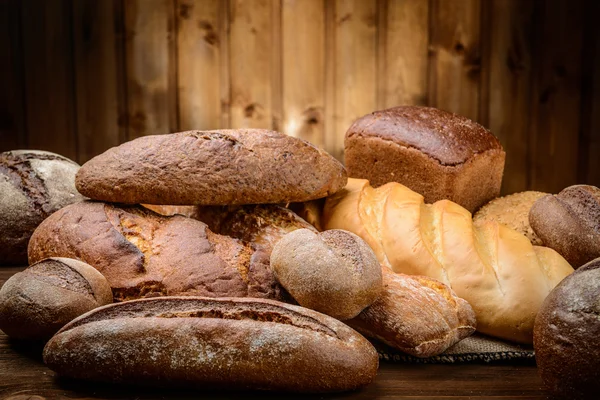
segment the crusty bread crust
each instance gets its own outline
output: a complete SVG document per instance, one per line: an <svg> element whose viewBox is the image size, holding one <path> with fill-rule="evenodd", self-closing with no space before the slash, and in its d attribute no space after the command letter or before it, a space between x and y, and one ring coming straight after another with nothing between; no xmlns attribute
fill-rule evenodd
<svg viewBox="0 0 600 400"><path fill-rule="evenodd" d="M300 307L263 299L251 299L184 297L168 297L120 303L98 309L75 320L63 328L44 348L44 361L52 369L64 376L102 381L169 386L193 386L201 388L278 390L308 392L330 392L356 389L370 383L375 377L378 366L377 352L367 340L342 323L317 312Z"/></svg>

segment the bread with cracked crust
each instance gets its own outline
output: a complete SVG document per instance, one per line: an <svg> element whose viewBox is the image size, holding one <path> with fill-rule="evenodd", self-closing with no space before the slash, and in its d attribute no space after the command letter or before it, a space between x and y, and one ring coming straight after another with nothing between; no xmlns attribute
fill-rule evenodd
<svg viewBox="0 0 600 400"><path fill-rule="evenodd" d="M205 223L179 215L162 216L140 206L129 206L87 201L65 207L49 217L36 229L29 243L29 262L33 263L48 257L65 257L78 259L91 265L103 274L110 284L116 301L147 297L181 295L197 295L213 297L250 297L282 299L285 295L269 268L269 256L267 252L236 239L211 232Z"/></svg>
<svg viewBox="0 0 600 400"><path fill-rule="evenodd" d="M505 159L505 153L498 139L484 127L467 118L431 107L401 106L371 113L360 118L351 125L345 136L345 163L349 177L369 180L374 188L389 182L398 182L423 195L427 203L447 199L459 204L471 212L499 195L500 191Z"/></svg>
<svg viewBox="0 0 600 400"><path fill-rule="evenodd" d="M478 330L485 334L520 343L531 343L534 319L541 304L552 289L573 270L564 258L550 248L533 246L525 236L496 222L473 223L470 212L457 204L444 199L431 205L424 202L423 196L395 182L376 188L371 187L366 180L350 179L346 189L327 199L323 215L325 229L346 229L361 237L371 246L382 265L398 273L429 276L447 285L460 297L468 301L476 313Z"/></svg>
<svg viewBox="0 0 600 400"><path fill-rule="evenodd" d="M309 200L324 197L343 188L347 180L346 171L340 162L324 151L303 140L272 131L259 129L240 129L236 130L190 131L163 135L144 136L112 148L85 163L76 175L76 187L83 194L94 200L132 204L140 203L164 205L229 205L279 203Z"/></svg>

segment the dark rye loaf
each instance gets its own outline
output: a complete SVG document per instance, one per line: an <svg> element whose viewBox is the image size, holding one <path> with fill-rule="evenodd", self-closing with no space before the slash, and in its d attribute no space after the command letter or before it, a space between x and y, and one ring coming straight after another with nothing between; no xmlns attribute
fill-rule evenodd
<svg viewBox="0 0 600 400"><path fill-rule="evenodd" d="M367 340L341 322L309 309L264 299L216 299L193 297L171 297L155 299L146 299L116 304L97 309L73 321L56 334L44 349L44 362L61 375L76 378L132 384L145 384L165 386L193 386L203 389L249 389L312 392L330 392L356 389L370 383L375 377L378 366L377 352Z"/></svg>
<svg viewBox="0 0 600 400"><path fill-rule="evenodd" d="M473 213L479 207L499 195L505 160L505 154L499 141L492 133L479 124L464 117L434 108L413 106L403 106L370 113L355 121L348 130L345 137L345 161L349 177L367 179L374 188L389 182L398 182L424 196L426 203L433 203L439 200L448 199L459 204Z"/></svg>
<svg viewBox="0 0 600 400"><path fill-rule="evenodd" d="M115 300L119 301L139 298L181 294L214 297L252 297L282 299L283 293L269 267L268 253L236 239L211 232L204 223L184 216L162 216L140 206L123 206L87 201L63 208L48 218L36 229L29 243L29 262L33 263L48 257L66 257L78 259L91 265L104 275L112 287Z"/></svg>
<svg viewBox="0 0 600 400"><path fill-rule="evenodd" d="M54 153L32 150L18 150L0 153L0 264L27 264L27 245L30 237L34 230L44 219L57 210L67 205L85 199L76 191L74 181L79 165L69 159Z"/></svg>
<svg viewBox="0 0 600 400"><path fill-rule="evenodd" d="M192 131L163 135L145 136L112 148L83 165L76 177L76 186L81 193L93 199L112 202L181 205L199 204L204 205L227 205L293 202L325 197L343 188L347 181L346 171L342 165L330 155L305 141L273 131L256 129Z"/></svg>

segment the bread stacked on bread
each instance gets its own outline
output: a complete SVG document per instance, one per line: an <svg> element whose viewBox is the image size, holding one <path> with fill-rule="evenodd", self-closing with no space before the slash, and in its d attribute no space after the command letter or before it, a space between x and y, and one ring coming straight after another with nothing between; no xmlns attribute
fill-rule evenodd
<svg viewBox="0 0 600 400"><path fill-rule="evenodd" d="M439 200L448 199L461 205L471 212L499 195L504 166L505 154L498 139L484 127L464 117L430 107L402 106L371 113L355 121L347 131L344 144L346 166L350 177L368 179L374 188L389 182L398 182L423 195L427 203L433 203Z"/></svg>
<svg viewBox="0 0 600 400"><path fill-rule="evenodd" d="M324 228L329 229L344 229L359 235L371 246L382 265L396 272L414 275L425 275L436 279L448 285L461 297L470 303L476 313L478 330L484 333L511 341L526 343L532 343L533 322L539 307L552 288L573 270L565 260L552 249L532 245L526 237L498 223L490 222L474 225L470 213L459 205L447 200L439 201L431 205L425 204L423 196L398 183L390 183L376 189L372 188L366 180L350 179L346 188L327 199L323 215Z"/></svg>

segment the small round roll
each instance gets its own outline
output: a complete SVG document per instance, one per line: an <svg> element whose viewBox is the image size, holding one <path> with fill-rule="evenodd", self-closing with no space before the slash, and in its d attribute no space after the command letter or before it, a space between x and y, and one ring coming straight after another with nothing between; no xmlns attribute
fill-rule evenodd
<svg viewBox="0 0 600 400"><path fill-rule="evenodd" d="M103 275L91 266L78 260L57 257L45 259L14 275L6 281L0 290L0 329L12 338L30 340L47 340L63 326L75 318L87 312L100 306L112 303L113 298L110 285Z"/></svg>
<svg viewBox="0 0 600 400"><path fill-rule="evenodd" d="M299 229L284 236L275 246L271 255L271 266L277 279L299 304L341 320L353 319L364 309L377 300L383 289L381 266L372 250L367 243L355 234L342 230L329 230L319 234L307 229Z"/></svg>

